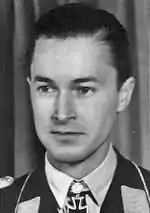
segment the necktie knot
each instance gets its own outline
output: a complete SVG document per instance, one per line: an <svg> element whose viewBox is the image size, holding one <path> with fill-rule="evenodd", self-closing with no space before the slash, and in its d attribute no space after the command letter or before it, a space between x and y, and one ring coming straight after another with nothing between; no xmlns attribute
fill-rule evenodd
<svg viewBox="0 0 150 213"><path fill-rule="evenodd" d="M86 201L86 195L87 195L89 191L88 187L84 181L78 181L74 180L71 184L68 191L66 201L64 208L60 210L60 212L67 213L88 213L88 207Z"/></svg>
<svg viewBox="0 0 150 213"><path fill-rule="evenodd" d="M69 195L79 196L81 194L88 194L89 190L88 186L87 185L83 180L79 181L74 180L71 184L69 189L68 192Z"/></svg>

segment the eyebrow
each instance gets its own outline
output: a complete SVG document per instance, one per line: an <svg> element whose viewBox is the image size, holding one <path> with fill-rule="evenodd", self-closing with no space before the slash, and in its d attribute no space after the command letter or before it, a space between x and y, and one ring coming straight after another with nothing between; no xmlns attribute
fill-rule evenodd
<svg viewBox="0 0 150 213"><path fill-rule="evenodd" d="M99 83L99 81L96 77L92 76L87 76L89 77L77 78L71 81L73 84L77 84L90 82ZM38 76L35 76L33 82L44 82L50 84L55 84L56 86L56 82L50 78L41 76L40 75L36 75Z"/></svg>
<svg viewBox="0 0 150 213"><path fill-rule="evenodd" d="M37 82L43 82L51 84L56 84L55 81L47 77L43 77L43 76L38 75L36 76L35 76L33 81L34 83Z"/></svg>
<svg viewBox="0 0 150 213"><path fill-rule="evenodd" d="M93 82L98 83L99 81L96 77L92 76L87 76L89 77L79 78L72 80L73 83L77 84L89 82Z"/></svg>

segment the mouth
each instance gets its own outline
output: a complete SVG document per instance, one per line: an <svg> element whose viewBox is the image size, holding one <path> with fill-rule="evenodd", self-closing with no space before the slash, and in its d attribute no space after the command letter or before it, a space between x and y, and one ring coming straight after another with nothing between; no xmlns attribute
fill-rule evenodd
<svg viewBox="0 0 150 213"><path fill-rule="evenodd" d="M66 136L71 136L82 135L85 133L80 132L66 131L51 131L51 134L55 135Z"/></svg>

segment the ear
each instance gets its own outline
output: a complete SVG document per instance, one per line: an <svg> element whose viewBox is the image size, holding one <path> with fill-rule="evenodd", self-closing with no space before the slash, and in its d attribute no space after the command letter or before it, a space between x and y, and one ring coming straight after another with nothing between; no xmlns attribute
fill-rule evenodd
<svg viewBox="0 0 150 213"><path fill-rule="evenodd" d="M31 86L31 81L30 77L27 77L26 80L29 86Z"/></svg>
<svg viewBox="0 0 150 213"><path fill-rule="evenodd" d="M120 89L119 93L118 102L117 112L120 112L125 110L128 106L130 102L132 95L135 85L135 79L132 77L129 78L125 81Z"/></svg>

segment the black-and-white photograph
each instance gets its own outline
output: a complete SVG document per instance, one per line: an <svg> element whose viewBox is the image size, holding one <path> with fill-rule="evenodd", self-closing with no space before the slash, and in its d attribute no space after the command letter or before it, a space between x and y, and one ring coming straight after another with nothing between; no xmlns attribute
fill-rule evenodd
<svg viewBox="0 0 150 213"><path fill-rule="evenodd" d="M150 0L4 0L0 0L0 213L150 213Z"/></svg>

